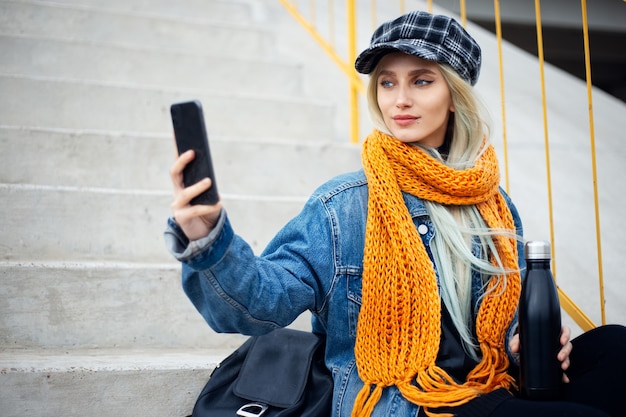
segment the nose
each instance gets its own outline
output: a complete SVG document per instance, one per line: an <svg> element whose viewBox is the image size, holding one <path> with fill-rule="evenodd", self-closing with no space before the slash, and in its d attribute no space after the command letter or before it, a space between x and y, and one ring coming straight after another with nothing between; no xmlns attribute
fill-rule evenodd
<svg viewBox="0 0 626 417"><path fill-rule="evenodd" d="M398 91L396 99L396 107L401 108L406 108L411 106L412 104L412 100L410 94L408 94L408 92L407 88L403 87L402 88L398 88L397 92Z"/></svg>

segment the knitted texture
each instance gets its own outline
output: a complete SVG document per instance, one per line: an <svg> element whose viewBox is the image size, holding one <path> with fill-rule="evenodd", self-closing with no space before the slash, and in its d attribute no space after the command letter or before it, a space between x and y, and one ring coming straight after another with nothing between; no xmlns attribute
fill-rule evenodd
<svg viewBox="0 0 626 417"><path fill-rule="evenodd" d="M435 364L441 335L441 302L434 268L402 197L402 190L423 199L449 205L475 205L489 227L515 231L512 215L498 188L500 179L495 151L490 145L473 167L465 170L455 170L441 163L423 151L375 130L364 142L362 157L369 188L368 213L363 264L362 305L358 321L355 351L359 375L365 384L356 399L352 417L369 417L385 388L395 385L406 399L427 409L464 404L479 395L502 387L509 388L514 380L506 373L509 364L504 345L506 331L515 314L520 292L520 272L508 273L506 279L491 279L476 319L476 333L483 358L469 374L465 383L459 384ZM516 242L514 238L500 235L494 237L495 246L506 271L518 271Z"/></svg>

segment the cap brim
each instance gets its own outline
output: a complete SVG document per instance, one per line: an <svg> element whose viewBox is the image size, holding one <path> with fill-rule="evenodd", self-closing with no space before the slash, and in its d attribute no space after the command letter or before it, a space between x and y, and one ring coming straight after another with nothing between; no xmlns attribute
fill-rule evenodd
<svg viewBox="0 0 626 417"><path fill-rule="evenodd" d="M408 40L397 40L399 41L381 43L372 45L362 52L355 61L355 67L358 72L364 74L370 74L374 69L380 60L387 54L395 52L400 52L415 56L424 59L437 62L440 58L431 50L419 45L417 45Z"/></svg>

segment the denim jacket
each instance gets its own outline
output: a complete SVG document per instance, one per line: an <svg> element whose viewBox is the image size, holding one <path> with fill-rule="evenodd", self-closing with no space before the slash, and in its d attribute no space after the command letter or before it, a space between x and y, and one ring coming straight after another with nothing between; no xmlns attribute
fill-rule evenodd
<svg viewBox="0 0 626 417"><path fill-rule="evenodd" d="M334 377L334 394L333 417L349 416L356 396L363 384L358 376L354 351L357 323L361 302L361 281L368 196L367 180L362 170L336 177L318 188L308 200L301 212L281 229L259 257L255 256L249 245L234 233L224 210L215 229L204 239L189 243L176 223L170 218L165 234L166 244L174 256L182 262L182 278L184 291L210 326L217 332L233 332L251 335L262 334L291 323L306 310L311 310L313 331L327 335L326 362ZM385 390L372 415L377 416L417 416L419 407L405 400L394 386ZM431 240L435 232L422 199L404 193L405 203L429 253ZM522 236L521 222L517 211L507 195L502 192L511 209L518 235ZM481 292L480 277L473 277L473 299L477 300ZM520 268L524 268L523 243L518 242ZM508 332L510 338L517 325L515 319Z"/></svg>

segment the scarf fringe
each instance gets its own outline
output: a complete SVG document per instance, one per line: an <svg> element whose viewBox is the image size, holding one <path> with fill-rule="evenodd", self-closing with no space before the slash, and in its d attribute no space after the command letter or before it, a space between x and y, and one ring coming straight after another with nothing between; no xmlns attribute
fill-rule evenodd
<svg viewBox="0 0 626 417"><path fill-rule="evenodd" d="M376 385L372 391L372 384L365 384L363 388L359 392L355 401L354 407L352 412L351 417L370 417L375 406L381 398L384 386L380 384Z"/></svg>

